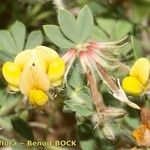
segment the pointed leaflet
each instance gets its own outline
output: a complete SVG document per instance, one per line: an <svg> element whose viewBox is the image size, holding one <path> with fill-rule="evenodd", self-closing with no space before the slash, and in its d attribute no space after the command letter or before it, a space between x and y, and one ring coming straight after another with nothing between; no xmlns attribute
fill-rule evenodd
<svg viewBox="0 0 150 150"><path fill-rule="evenodd" d="M124 20L120 20L116 22L115 29L114 28L115 32L115 36L117 40L118 39L125 37L128 33L132 31L132 29L133 25L130 23Z"/></svg>
<svg viewBox="0 0 150 150"><path fill-rule="evenodd" d="M8 31L4 30L0 30L0 46L2 50L7 52L11 55L15 56L17 53L17 47L11 35Z"/></svg>
<svg viewBox="0 0 150 150"><path fill-rule="evenodd" d="M20 96L16 94L13 95L7 94L6 93L4 90L0 90L0 95L1 99L0 104L0 117L8 116L9 113L13 111L11 110L15 110L14 109L17 105L20 100Z"/></svg>
<svg viewBox="0 0 150 150"><path fill-rule="evenodd" d="M23 23L22 23L18 21L16 21L15 24L12 25L11 30L12 35L17 47L18 51L22 51L24 47L25 37L26 33L26 29Z"/></svg>
<svg viewBox="0 0 150 150"><path fill-rule="evenodd" d="M73 43L65 38L61 32L60 28L58 26L54 25L45 25L43 26L44 30L44 31L46 35L49 39L51 41L57 46L64 49L71 48L73 48L75 46L74 43Z"/></svg>
<svg viewBox="0 0 150 150"><path fill-rule="evenodd" d="M131 36L131 41L134 53L135 59L137 59L143 56L142 52L141 47L138 40L133 36Z"/></svg>
<svg viewBox="0 0 150 150"><path fill-rule="evenodd" d="M81 66L79 63L76 63L73 68L72 71L71 75L70 73L69 84L76 90L81 90L81 88L83 88L84 83L82 71Z"/></svg>
<svg viewBox="0 0 150 150"><path fill-rule="evenodd" d="M31 49L42 44L43 42L43 38L42 34L40 30L36 30L38 31L33 31L29 34L26 45L25 44L25 49Z"/></svg>
<svg viewBox="0 0 150 150"><path fill-rule="evenodd" d="M100 27L109 35L113 34L112 33L112 29L113 29L115 24L115 20L114 19L104 18L98 18L96 21L99 26Z"/></svg>
<svg viewBox="0 0 150 150"><path fill-rule="evenodd" d="M85 116L85 117L89 116L93 114L93 107L91 97L89 94L90 93L84 93L83 91L77 92L73 91L69 97L70 97L70 99L63 102L65 103L64 111L72 111L76 113L76 115L80 117L81 116Z"/></svg>
<svg viewBox="0 0 150 150"><path fill-rule="evenodd" d="M94 23L93 16L91 11L89 7L88 6L84 6L86 7L83 7L78 16L77 20L78 36L78 38L81 40L78 42L84 43L82 42L86 42L91 35L93 29Z"/></svg>
<svg viewBox="0 0 150 150"><path fill-rule="evenodd" d="M76 21L74 16L69 12L65 10L59 10L58 15L58 21L61 29L65 36L72 41L76 43L78 42L77 31Z"/></svg>

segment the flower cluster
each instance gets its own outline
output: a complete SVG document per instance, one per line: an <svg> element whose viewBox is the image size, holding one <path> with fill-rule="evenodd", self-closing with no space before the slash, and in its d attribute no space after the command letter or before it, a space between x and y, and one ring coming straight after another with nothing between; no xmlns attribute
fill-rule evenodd
<svg viewBox="0 0 150 150"><path fill-rule="evenodd" d="M106 83L109 88L111 91L114 97L122 102L124 102L130 106L136 109L140 109L141 108L137 105L128 100L128 99L124 91L120 85L119 81L117 86L116 84L108 73L106 69L104 68L108 68L110 69L119 65L119 61L114 57L113 58L114 50L115 49L117 49L123 46L127 43L127 37L124 38L118 41L110 42L94 42L96 41L86 43L81 45L77 45L76 47L69 50L68 51L62 58L63 58L66 64L66 71L64 77L65 83L67 79L67 75L70 69L74 62L77 58L79 59L82 67L83 73L86 74L87 77L90 73L94 79L94 82L97 83L95 74L99 74L97 75L102 79L104 83Z"/></svg>
<svg viewBox="0 0 150 150"><path fill-rule="evenodd" d="M36 48L28 50L25 50L18 54L15 58L13 62L8 61L3 64L2 71L3 75L8 84L8 88L12 91L21 91L22 94L28 97L30 103L35 106L43 106L48 100L48 95L47 93L51 86L55 87L61 85L64 72L65 72L65 66L64 62L59 56L57 52L52 49L49 48L44 46L37 46Z"/></svg>

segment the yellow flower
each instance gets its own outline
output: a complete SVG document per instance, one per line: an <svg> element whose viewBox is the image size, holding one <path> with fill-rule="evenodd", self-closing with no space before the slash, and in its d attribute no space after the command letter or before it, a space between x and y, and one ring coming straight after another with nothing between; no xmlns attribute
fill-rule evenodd
<svg viewBox="0 0 150 150"><path fill-rule="evenodd" d="M62 58L60 58L58 54L54 50L44 46L39 46L35 48L30 50L26 50L18 54L15 59L14 62L7 62L3 64L2 71L3 75L8 84L8 87L13 91L21 91L21 93L25 95L29 98L29 102L34 105L37 106L41 106L45 104L48 100L47 90L48 91L50 87L50 85L55 87L61 85L62 83L63 76L65 71L65 63Z"/></svg>
<svg viewBox="0 0 150 150"><path fill-rule="evenodd" d="M41 69L46 73L48 72L49 77L51 82L52 82L51 86L58 86L62 83L62 79L65 69L65 65L64 61L60 58L57 52L50 48L43 46L37 46L36 48L29 50L25 50L20 53L15 57L14 62L7 62L3 65L2 69L3 75L5 79L8 83L8 87L13 91L19 91L19 84L20 76L23 70L28 67L33 65L37 66Z"/></svg>
<svg viewBox="0 0 150 150"><path fill-rule="evenodd" d="M43 70L36 66L31 66L26 68L25 68L22 74L21 73L20 81L19 85L21 93L22 93L28 97L29 98L29 102L34 105L39 106L43 106L48 100L47 91L48 91L50 87L50 83L49 79L47 75Z"/></svg>
<svg viewBox="0 0 150 150"><path fill-rule="evenodd" d="M56 85L62 81L62 78L64 74L65 70L65 63L62 59L58 57L59 58L53 59L55 60L51 62L49 66L48 72L48 76L49 76L51 82L55 84L53 85Z"/></svg>
<svg viewBox="0 0 150 150"><path fill-rule="evenodd" d="M49 64L55 59L59 57L58 53L52 49L44 46L38 46L35 48L30 50L26 50L22 52L17 55L14 61L14 63L20 67L22 69L29 66L33 65L33 64L37 66L46 72L47 72Z"/></svg>
<svg viewBox="0 0 150 150"><path fill-rule="evenodd" d="M146 58L139 58L133 65L129 73L129 76L128 76L123 79L122 86L125 91L130 94L133 95L137 96L143 93L147 88L149 76L150 68L150 64L148 59Z"/></svg>
<svg viewBox="0 0 150 150"><path fill-rule="evenodd" d="M21 69L16 65L12 62L9 62L9 61L5 63L2 68L2 72L5 79L8 83L8 87L13 91L19 91L19 84L21 72Z"/></svg>

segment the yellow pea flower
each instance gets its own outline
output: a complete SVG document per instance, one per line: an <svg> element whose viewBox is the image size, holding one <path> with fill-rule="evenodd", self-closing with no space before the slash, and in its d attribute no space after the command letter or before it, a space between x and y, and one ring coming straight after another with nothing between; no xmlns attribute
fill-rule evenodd
<svg viewBox="0 0 150 150"><path fill-rule="evenodd" d="M20 67L22 70L25 66L26 67L33 65L33 64L37 66L46 72L47 72L49 64L56 58L59 57L58 53L52 49L44 46L39 46L35 47L36 48L30 50L26 50L22 52L17 55L14 61L14 63Z"/></svg>
<svg viewBox="0 0 150 150"><path fill-rule="evenodd" d="M31 66L26 68L25 68L21 75L20 80L19 86L20 88L21 93L25 95L29 98L29 102L33 105L38 106L42 106L48 101L48 97L47 92L48 91L50 87L50 83L49 79L47 75L43 70L36 66Z"/></svg>
<svg viewBox="0 0 150 150"><path fill-rule="evenodd" d="M65 64L62 58L60 58L58 54L54 50L44 46L39 46L35 48L23 51L20 53L15 57L14 62L7 62L3 64L2 71L3 75L8 84L9 89L13 91L21 91L22 94L28 97L29 103L30 103L35 106L42 106L48 101L48 97L47 92L49 90L50 86L56 87L62 84L62 81L65 70Z"/></svg>
<svg viewBox="0 0 150 150"><path fill-rule="evenodd" d="M139 58L133 65L129 73L129 76L128 76L123 79L122 86L125 91L130 94L133 95L137 96L141 94L147 89L149 76L150 70L150 63L148 59L146 58Z"/></svg>
<svg viewBox="0 0 150 150"><path fill-rule="evenodd" d="M123 81L122 86L123 84L123 89L128 93L135 95L138 95L144 91L144 87L139 80L131 76L128 76L124 78Z"/></svg>
<svg viewBox="0 0 150 150"><path fill-rule="evenodd" d="M15 91L19 91L19 84L20 76L24 69L28 67L33 65L37 66L41 69L46 73L49 70L49 74L48 72L51 82L52 80L52 86L59 86L62 82L62 78L64 71L64 65L63 61L59 56L57 52L50 48L43 46L37 46L36 48L32 49L25 50L20 53L15 57L14 62L5 62L2 68L2 72L5 79L8 83L8 86L10 90ZM50 69L48 68L52 68ZM60 72L59 70L60 68ZM56 71L58 72L55 72ZM53 77L54 76L56 77Z"/></svg>
<svg viewBox="0 0 150 150"><path fill-rule="evenodd" d="M59 58L54 59L49 65L48 74L49 77L51 82L55 85L59 84L60 82L61 84L62 79L61 78L63 77L65 70L65 64L64 60L58 57Z"/></svg>
<svg viewBox="0 0 150 150"><path fill-rule="evenodd" d="M19 86L18 88L19 84L21 72L21 69L16 65L12 62L9 62L9 61L5 63L4 64L2 68L2 73L5 79L8 83L8 87L13 91L19 91Z"/></svg>

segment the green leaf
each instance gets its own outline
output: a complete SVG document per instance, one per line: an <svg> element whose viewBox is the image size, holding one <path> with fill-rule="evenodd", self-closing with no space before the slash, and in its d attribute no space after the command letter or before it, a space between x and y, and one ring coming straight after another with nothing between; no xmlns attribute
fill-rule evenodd
<svg viewBox="0 0 150 150"><path fill-rule="evenodd" d="M77 26L75 18L71 13L65 10L59 10L58 15L58 21L61 29L65 36L72 41L76 43L78 42L77 30Z"/></svg>
<svg viewBox="0 0 150 150"><path fill-rule="evenodd" d="M17 53L17 47L12 37L11 36L11 35L8 31L4 30L0 30L0 46L2 50L2 51L6 52L5 51L9 53L11 55L13 55L11 57L15 56Z"/></svg>
<svg viewBox="0 0 150 150"><path fill-rule="evenodd" d="M135 118L132 118L127 116L127 117L124 118L124 120L127 124L127 125L133 129L137 128L140 124L139 120Z"/></svg>
<svg viewBox="0 0 150 150"><path fill-rule="evenodd" d="M93 16L91 11L89 7L87 6L86 6L82 8L78 16L77 20L78 36L79 40L80 39L79 43L80 42L82 43L87 41L90 37L91 36L94 24Z"/></svg>
<svg viewBox="0 0 150 150"><path fill-rule="evenodd" d="M75 112L78 117L85 116L83 117L87 117L93 114L93 112L82 105L78 104L74 104L73 105L72 100L69 100L65 101L65 106L66 104L64 111L67 112Z"/></svg>
<svg viewBox="0 0 150 150"><path fill-rule="evenodd" d="M114 31L115 20L114 19L104 18L98 18L96 21L100 28L101 27L107 34L111 35L112 31L113 33Z"/></svg>
<svg viewBox="0 0 150 150"><path fill-rule="evenodd" d="M97 26L94 26L92 37L92 39L102 41L108 41L108 37L104 32L104 31Z"/></svg>
<svg viewBox="0 0 150 150"><path fill-rule="evenodd" d="M36 47L37 46L41 45L43 42L43 38L42 34L40 30L36 30L38 31L33 31L29 34L26 45L25 44L25 49L31 49Z"/></svg>
<svg viewBox="0 0 150 150"><path fill-rule="evenodd" d="M128 22L123 20L120 20L116 22L115 31L116 40L117 39L123 38L125 36L130 32L132 31L132 27L133 27L131 23Z"/></svg>
<svg viewBox="0 0 150 150"><path fill-rule="evenodd" d="M73 68L72 67L72 72L68 81L68 82L70 85L72 87L77 91L81 90L81 87L82 89L84 84L82 70L81 69L81 65L78 63L77 62Z"/></svg>
<svg viewBox="0 0 150 150"><path fill-rule="evenodd" d="M13 125L14 130L20 134L20 135L29 140L32 140L33 142L34 138L33 133L31 127L23 120L19 117L17 116L13 116L11 119L12 127Z"/></svg>
<svg viewBox="0 0 150 150"><path fill-rule="evenodd" d="M93 108L92 101L90 95L89 95L86 93L81 92L77 93L78 92L72 92L71 97L70 95L70 100L68 100L64 101L64 102L66 106L64 107L64 111L72 111L76 113L76 115L80 117L80 116L84 116L85 117L89 116L93 114Z"/></svg>
<svg viewBox="0 0 150 150"><path fill-rule="evenodd" d="M89 124L89 122L85 123L82 123L78 125L78 134L79 140L82 150L96 150L97 146L97 143L95 139L95 131Z"/></svg>
<svg viewBox="0 0 150 150"><path fill-rule="evenodd" d="M133 36L131 36L131 41L134 53L135 59L137 59L143 56L141 48L139 44L139 41Z"/></svg>
<svg viewBox="0 0 150 150"><path fill-rule="evenodd" d="M11 122L9 117L0 117L0 126L3 127L8 130L11 130L12 128Z"/></svg>
<svg viewBox="0 0 150 150"><path fill-rule="evenodd" d="M18 51L22 51L24 47L25 38L26 34L26 29L23 23L22 23L18 21L16 21L15 24L12 25L11 30L12 35L15 42L17 46Z"/></svg>
<svg viewBox="0 0 150 150"><path fill-rule="evenodd" d="M38 16L35 16L31 23L33 25L39 24L38 23L39 21L43 19L48 18L48 16L52 15L51 14L49 10L47 11L46 11L37 15Z"/></svg>
<svg viewBox="0 0 150 150"><path fill-rule="evenodd" d="M0 117L8 115L16 106L20 100L20 96L16 95L18 94L12 95L7 94L2 90L0 90L0 95L1 99L0 106L1 104L0 111Z"/></svg>
<svg viewBox="0 0 150 150"><path fill-rule="evenodd" d="M122 38L128 34L128 33L132 31L133 25L130 23L124 20L118 20L107 18L99 18L95 21L97 21L97 23L101 29L102 29L109 39L114 40L118 40Z"/></svg>
<svg viewBox="0 0 150 150"><path fill-rule="evenodd" d="M46 35L49 39L51 41L57 46L61 48L66 49L72 48L76 45L75 44L65 38L61 32L60 28L58 26L54 25L45 25L43 26L44 30L44 33L45 31Z"/></svg>

